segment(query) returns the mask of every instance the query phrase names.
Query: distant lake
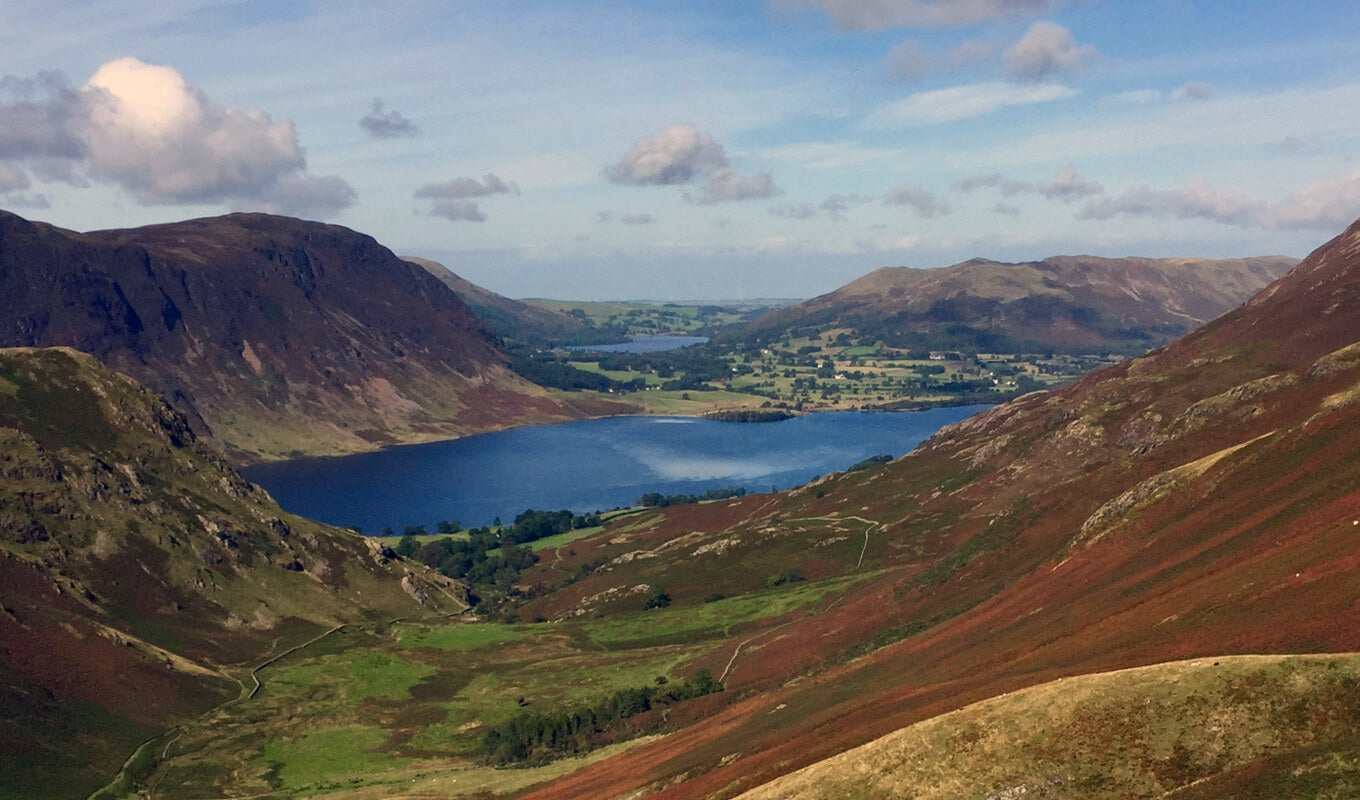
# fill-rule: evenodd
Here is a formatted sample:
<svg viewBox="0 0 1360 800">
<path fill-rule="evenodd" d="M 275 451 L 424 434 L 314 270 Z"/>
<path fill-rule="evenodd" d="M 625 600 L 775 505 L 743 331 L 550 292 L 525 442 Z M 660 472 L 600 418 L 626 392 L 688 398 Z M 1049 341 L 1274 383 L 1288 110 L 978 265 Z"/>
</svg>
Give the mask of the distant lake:
<svg viewBox="0 0 1360 800">
<path fill-rule="evenodd" d="M 817 413 L 778 422 L 736 423 L 677 417 L 618 417 L 522 428 L 428 444 L 399 446 L 373 453 L 256 465 L 243 471 L 247 478 L 265 487 L 286 510 L 336 525 L 360 527 L 367 534 L 421 523 L 431 529 L 439 520 L 457 520 L 467 527 L 490 525 L 496 516 L 507 522 L 527 508 L 584 512 L 634 505 L 645 492 L 697 494 L 712 488 L 743 487 L 754 493 L 789 488 L 878 454 L 903 455 L 944 425 L 964 419 L 987 405 L 892 413 L 846 412 Z"/>
<path fill-rule="evenodd" d="M 706 337 L 675 335 L 656 335 L 650 336 L 633 337 L 631 341 L 624 343 L 605 345 L 574 346 L 570 349 L 583 351 L 602 352 L 644 353 L 662 352 L 707 343 L 710 339 Z"/>
</svg>

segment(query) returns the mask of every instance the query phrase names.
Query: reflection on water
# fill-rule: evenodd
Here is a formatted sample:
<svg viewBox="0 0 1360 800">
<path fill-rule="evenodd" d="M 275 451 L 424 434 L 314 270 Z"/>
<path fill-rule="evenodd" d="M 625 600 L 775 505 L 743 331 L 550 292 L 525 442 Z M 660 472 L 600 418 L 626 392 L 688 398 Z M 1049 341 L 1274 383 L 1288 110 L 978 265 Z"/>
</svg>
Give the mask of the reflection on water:
<svg viewBox="0 0 1360 800">
<path fill-rule="evenodd" d="M 469 527 L 490 524 L 496 516 L 506 521 L 527 508 L 583 512 L 633 505 L 646 492 L 697 494 L 712 488 L 741 487 L 757 492 L 794 486 L 877 454 L 903 455 L 942 426 L 968 417 L 985 405 L 904 413 L 818 413 L 777 422 L 746 424 L 674 417 L 620 417 L 517 429 L 444 442 L 397 447 L 375 453 L 261 465 L 245 469 L 246 477 L 264 486 L 287 510 L 334 524 L 359 526 L 365 533 L 454 519 Z"/>
</svg>

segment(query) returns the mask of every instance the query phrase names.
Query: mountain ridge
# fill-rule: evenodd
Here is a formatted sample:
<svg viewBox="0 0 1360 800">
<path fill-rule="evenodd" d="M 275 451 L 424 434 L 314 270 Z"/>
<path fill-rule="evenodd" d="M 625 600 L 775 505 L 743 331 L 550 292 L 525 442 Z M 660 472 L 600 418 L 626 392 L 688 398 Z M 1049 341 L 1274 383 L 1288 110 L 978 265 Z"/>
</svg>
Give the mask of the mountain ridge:
<svg viewBox="0 0 1360 800">
<path fill-rule="evenodd" d="M 565 405 L 511 371 L 501 341 L 451 290 L 421 269 L 398 258 L 372 238 L 341 227 L 260 214 L 237 214 L 132 229 L 75 233 L 0 213 L 0 310 L 9 322 L 0 338 L 3 346 L 73 346 L 148 384 L 187 414 L 199 433 L 210 433 L 240 460 L 370 450 L 386 444 L 446 438 L 528 422 L 562 421 L 592 413 Z"/>
<path fill-rule="evenodd" d="M 1039 261 L 1010 263 L 978 258 L 935 270 L 885 266 L 822 296 L 765 315 L 751 324 L 748 335 L 762 337 L 780 336 L 793 329 L 831 330 L 846 329 L 862 344 L 885 343 L 922 349 L 946 349 L 951 342 L 975 351 L 1046 348 L 1108 348 L 1139 353 L 1228 311 L 1298 262 L 1283 256 L 1214 260 L 1190 258 L 1110 258 L 1083 256 L 1053 256 Z M 934 338 L 941 346 L 929 348 Z"/>
</svg>

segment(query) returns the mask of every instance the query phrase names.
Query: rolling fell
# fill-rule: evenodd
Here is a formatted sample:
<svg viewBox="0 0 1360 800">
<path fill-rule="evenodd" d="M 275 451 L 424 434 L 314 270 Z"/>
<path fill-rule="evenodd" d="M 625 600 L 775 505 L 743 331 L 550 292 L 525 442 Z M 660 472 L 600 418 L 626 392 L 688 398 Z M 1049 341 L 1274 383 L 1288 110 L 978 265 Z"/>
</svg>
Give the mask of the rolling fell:
<svg viewBox="0 0 1360 800">
<path fill-rule="evenodd" d="M 1061 256 L 1027 263 L 1003 263 L 979 258 L 941 269 L 881 268 L 825 295 L 765 315 L 748 326 L 746 338 L 764 341 L 794 334 L 834 332 L 862 345 L 881 343 L 920 350 L 962 350 L 974 353 L 1047 350 L 1138 353 L 1163 344 L 1237 306 L 1298 262 L 1294 258 L 1276 257 L 1218 260 L 1183 258 L 1164 259 Z"/>
<path fill-rule="evenodd" d="M 145 383 L 186 414 L 195 430 L 214 438 L 242 460 L 368 450 L 387 444 L 444 438 L 520 424 L 577 418 L 588 412 L 570 408 L 511 371 L 501 341 L 447 286 L 370 238 L 341 227 L 261 214 L 240 214 L 132 229 L 81 234 L 0 212 L 0 314 L 6 319 L 0 346 L 72 346 Z"/>
</svg>

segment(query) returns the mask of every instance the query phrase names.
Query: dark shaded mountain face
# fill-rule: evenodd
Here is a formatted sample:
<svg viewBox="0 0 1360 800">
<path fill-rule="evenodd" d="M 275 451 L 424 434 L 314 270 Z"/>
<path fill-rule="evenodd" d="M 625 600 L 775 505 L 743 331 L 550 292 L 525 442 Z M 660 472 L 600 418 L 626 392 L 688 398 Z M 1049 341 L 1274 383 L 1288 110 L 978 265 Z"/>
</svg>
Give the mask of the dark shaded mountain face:
<svg viewBox="0 0 1360 800">
<path fill-rule="evenodd" d="M 360 451 L 391 443 L 443 438 L 534 421 L 562 420 L 577 415 L 510 371 L 499 339 L 451 290 L 423 270 L 400 259 L 371 238 L 340 227 L 260 214 L 241 214 L 126 230 L 74 233 L 0 212 L 0 346 L 72 346 L 146 383 L 187 414 L 198 431 L 211 434 L 237 455 L 248 458 Z"/>
<path fill-rule="evenodd" d="M 647 786 L 667 798 L 725 797 L 915 722 L 1026 686 L 1073 675 L 1228 654 L 1360 651 L 1360 325 L 1360 226 L 1358 222 L 1245 304 L 1166 347 L 1087 377 L 1059 391 L 1032 393 L 943 430 L 912 454 L 880 468 L 835 475 L 775 500 L 757 497 L 723 507 L 675 509 L 646 529 L 637 525 L 576 550 L 575 560 L 610 566 L 535 602 L 525 612 L 566 617 L 617 587 L 664 584 L 675 608 L 714 592 L 736 595 L 779 569 L 797 569 L 810 580 L 854 574 L 860 582 L 842 596 L 716 647 L 708 667 L 725 678 L 730 707 L 670 737 L 581 770 L 529 796 L 613 796 Z M 1303 769 L 1324 751 L 1297 750 L 1273 755 L 1270 770 Z M 1214 773 L 1209 763 L 1168 778 L 1160 793 Z M 1101 736 L 1101 720 L 1087 720 L 1086 735 Z M 1353 764 L 1354 742 L 1340 756 Z"/>
<path fill-rule="evenodd" d="M 961 349 L 973 352 L 1001 352 L 1063 350 L 1139 353 L 1163 344 L 1235 307 L 1297 263 L 1296 259 L 1273 257 L 1222 260 L 1186 259 L 1105 258 L 1078 256 L 1015 264 L 976 259 L 943 269 L 882 268 L 824 296 L 768 314 L 751 325 L 747 336 L 763 342 L 797 333 L 843 330 L 861 344 L 883 343 L 912 349 Z"/>
<path fill-rule="evenodd" d="M 600 331 L 574 316 L 505 297 L 470 282 L 454 273 L 441 263 L 422 258 L 404 256 L 405 260 L 424 269 L 447 286 L 510 345 L 522 345 L 537 349 L 561 345 L 606 343 L 618 339 L 618 332 Z"/>
<path fill-rule="evenodd" d="M 335 625 L 460 610 L 466 597 L 464 587 L 385 551 L 380 542 L 285 514 L 264 491 L 242 479 L 214 448 L 196 437 L 185 418 L 153 393 L 77 351 L 59 348 L 0 350 L 0 796 L 85 797 L 109 779 L 137 745 L 174 723 L 242 693 L 248 668 Z"/>
</svg>

